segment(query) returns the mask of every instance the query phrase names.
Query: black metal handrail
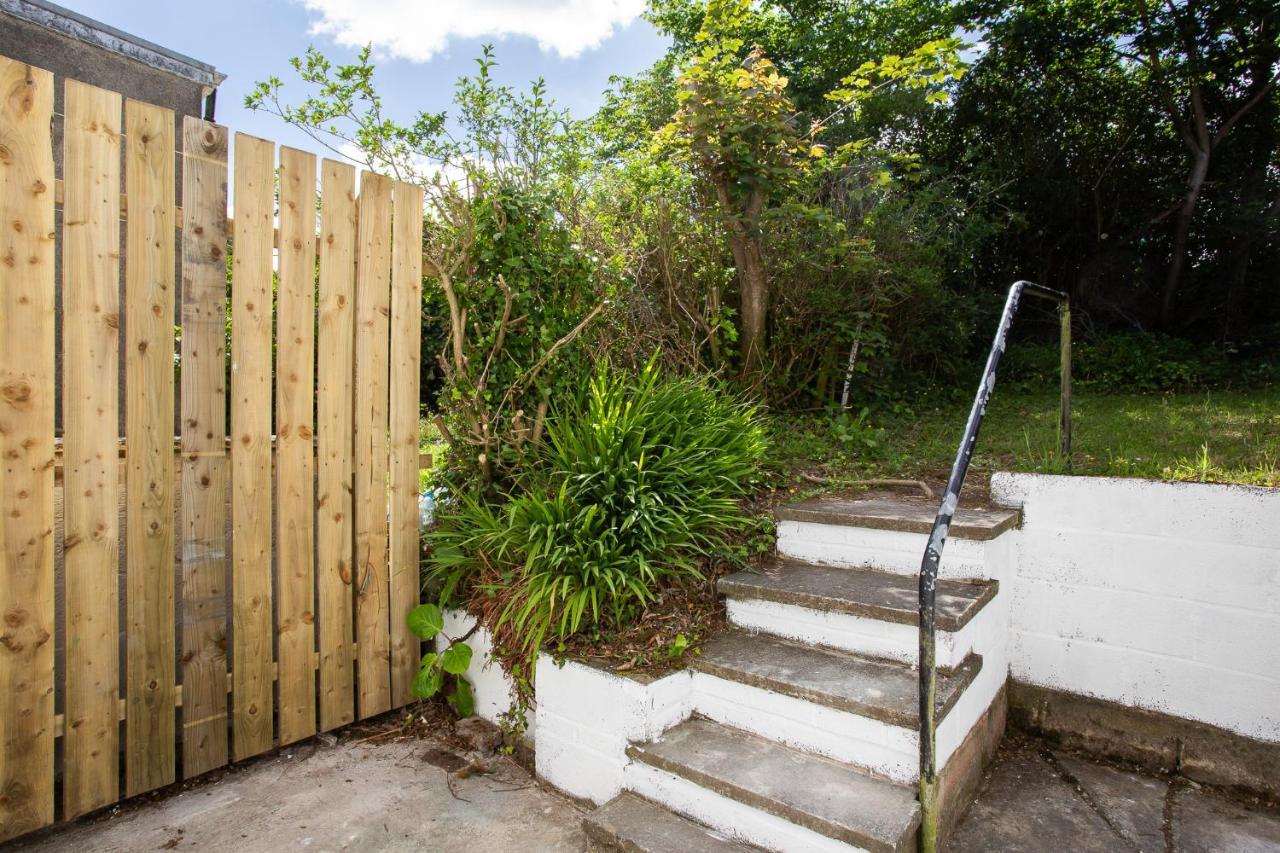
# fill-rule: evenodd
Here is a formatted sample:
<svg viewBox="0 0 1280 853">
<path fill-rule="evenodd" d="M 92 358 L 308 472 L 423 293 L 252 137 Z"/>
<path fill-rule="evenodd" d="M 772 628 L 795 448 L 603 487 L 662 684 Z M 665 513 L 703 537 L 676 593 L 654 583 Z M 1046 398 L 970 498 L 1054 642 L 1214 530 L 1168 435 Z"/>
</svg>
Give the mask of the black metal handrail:
<svg viewBox="0 0 1280 853">
<path fill-rule="evenodd" d="M 1061 334 L 1060 357 L 1061 376 L 1060 453 L 1066 469 L 1070 469 L 1071 445 L 1070 410 L 1071 402 L 1071 344 L 1069 299 L 1067 294 L 1021 279 L 1011 286 L 1003 312 L 934 523 L 923 557 L 919 577 L 919 648 L 920 796 L 922 815 L 920 846 L 923 853 L 935 853 L 937 841 L 936 719 L 935 594 L 941 556 L 978 435 L 995 382 L 996 372 L 1007 345 L 1008 332 L 1023 292 L 1058 302 Z"/>
</svg>

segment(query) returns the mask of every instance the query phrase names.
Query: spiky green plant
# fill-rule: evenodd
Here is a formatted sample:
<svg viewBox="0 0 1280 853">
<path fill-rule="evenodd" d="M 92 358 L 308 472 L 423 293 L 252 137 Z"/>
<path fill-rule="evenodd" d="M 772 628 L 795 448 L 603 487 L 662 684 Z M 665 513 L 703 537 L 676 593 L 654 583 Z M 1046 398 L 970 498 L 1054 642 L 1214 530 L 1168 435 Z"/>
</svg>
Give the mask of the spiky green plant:
<svg viewBox="0 0 1280 853">
<path fill-rule="evenodd" d="M 498 508 L 466 495 L 442 515 L 428 569 L 428 582 L 437 585 L 446 601 L 464 587 L 496 601 L 492 629 L 509 638 L 523 655 L 531 658 L 549 637 L 564 639 L 587 626 L 620 625 L 635 617 L 652 599 L 663 580 L 677 575 L 698 576 L 703 559 L 722 550 L 727 538 L 748 521 L 738 501 L 749 489 L 765 449 L 764 433 L 754 410 L 702 378 L 664 378 L 653 361 L 637 374 L 603 368 L 596 373 L 582 397 L 563 407 L 549 422 L 546 443 L 519 483 L 521 491 Z"/>
</svg>

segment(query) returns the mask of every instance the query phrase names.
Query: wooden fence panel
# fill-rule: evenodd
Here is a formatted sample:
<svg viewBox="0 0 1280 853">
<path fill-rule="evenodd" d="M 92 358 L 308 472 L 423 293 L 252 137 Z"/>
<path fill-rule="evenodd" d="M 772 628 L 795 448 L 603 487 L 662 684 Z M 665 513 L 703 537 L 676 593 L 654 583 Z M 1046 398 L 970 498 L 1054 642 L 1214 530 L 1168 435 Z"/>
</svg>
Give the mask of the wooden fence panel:
<svg viewBox="0 0 1280 853">
<path fill-rule="evenodd" d="M 356 636 L 358 645 L 357 712 L 362 719 L 391 709 L 388 612 L 389 608 L 387 489 L 388 459 L 387 434 L 388 425 L 389 289 L 391 254 L 391 180 L 370 172 L 363 172 L 358 207 L 358 256 L 356 290 L 354 503 L 356 556 Z"/>
<path fill-rule="evenodd" d="M 0 504 L 4 509 L 0 523 L 0 611 L 6 615 L 0 636 L 0 824 L 0 841 L 50 824 L 54 817 L 54 455 L 55 342 L 54 175 L 51 124 L 54 95 L 51 73 L 0 57 L 0 145 L 6 154 L 0 165 L 0 257 L 5 260 L 0 298 Z"/>
<path fill-rule="evenodd" d="M 316 544 L 319 618 L 319 726 L 325 731 L 354 721 L 352 541 L 352 404 L 354 360 L 354 288 L 356 228 L 355 169 L 349 165 L 326 159 L 322 163 L 317 406 L 318 430 L 317 441 L 318 481 Z"/>
<path fill-rule="evenodd" d="M 184 779 L 407 703 L 420 649 L 404 618 L 419 596 L 417 498 L 423 195 L 419 188 L 365 172 L 357 200 L 355 169 L 327 159 L 321 165 L 320 234 L 316 234 L 316 157 L 287 147 L 280 152 L 278 232 L 274 142 L 236 135 L 234 225 L 227 217 L 229 131 L 190 116 L 182 121 L 181 184 L 178 188 L 174 112 L 75 81 L 66 81 L 62 181 L 54 175 L 52 74 L 0 56 L 0 321 L 0 614 L 0 842 L 51 824 L 61 790 L 61 817 L 74 817 L 176 781 L 179 735 Z M 65 571 L 65 655 L 54 655 L 56 572 Z M 231 357 L 227 359 L 227 257 L 232 246 Z M 56 454 L 55 398 L 62 394 L 63 453 Z M 175 299 L 181 297 L 181 357 L 175 370 Z M 179 443 L 175 445 L 175 372 L 180 375 Z M 62 227 L 62 281 L 56 281 L 57 227 Z M 180 565 L 182 601 L 177 610 L 175 576 Z M 54 356 L 63 347 L 61 385 Z"/>
<path fill-rule="evenodd" d="M 313 436 L 315 287 L 316 156 L 282 146 L 279 173 L 279 265 L 276 384 L 277 484 L 276 540 L 277 558 L 278 726 L 281 746 L 311 736 L 316 730 L 315 653 L 313 624 L 315 607 L 313 518 L 315 513 Z"/>
<path fill-rule="evenodd" d="M 420 599 L 418 488 L 419 410 L 423 212 L 423 193 L 419 187 L 398 181 L 393 186 L 394 215 L 392 249 L 391 316 L 390 451 L 390 571 L 391 701 L 394 708 L 412 702 L 411 683 L 419 664 L 421 644 L 408 628 L 406 615 Z"/>
<path fill-rule="evenodd" d="M 228 139 L 226 128 L 191 117 L 184 118 L 183 177 L 181 420 L 182 472 L 182 660 L 183 778 L 191 778 L 226 764 L 228 759 L 227 714 L 227 607 L 226 510 L 228 466 L 226 456 L 226 286 Z"/>
<path fill-rule="evenodd" d="M 174 414 L 175 200 L 175 120 L 171 110 L 133 101 L 125 101 L 125 177 L 127 204 L 125 235 L 126 271 L 125 303 L 126 423 L 126 603 L 128 616 L 126 694 L 126 788 L 129 796 L 174 782 L 175 775 L 174 482 L 173 429 Z"/>
<path fill-rule="evenodd" d="M 63 450 L 65 623 L 64 762 L 63 799 L 65 817 L 74 817 L 116 801 L 119 796 L 119 512 L 118 413 L 121 149 L 121 95 L 74 81 L 66 81 L 64 89 L 64 178 L 62 294 L 63 328 Z"/>
<path fill-rule="evenodd" d="M 273 660 L 271 554 L 272 513 L 271 393 L 273 208 L 274 196 L 274 144 L 238 132 L 235 137 L 234 216 L 232 306 L 232 374 L 233 658 L 233 753 L 237 760 L 269 750 L 273 745 Z"/>
</svg>

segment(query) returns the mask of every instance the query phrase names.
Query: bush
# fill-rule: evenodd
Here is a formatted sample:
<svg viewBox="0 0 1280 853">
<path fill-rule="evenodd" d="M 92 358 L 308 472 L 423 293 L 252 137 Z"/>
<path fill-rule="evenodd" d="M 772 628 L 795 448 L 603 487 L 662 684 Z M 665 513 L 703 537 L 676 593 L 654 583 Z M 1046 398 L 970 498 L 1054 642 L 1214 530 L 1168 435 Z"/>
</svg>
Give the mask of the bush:
<svg viewBox="0 0 1280 853">
<path fill-rule="evenodd" d="M 1209 346 L 1201 346 L 1187 340 L 1158 334 L 1130 333 L 1073 341 L 1073 381 L 1089 390 L 1117 393 L 1150 392 L 1182 392 L 1261 384 L 1272 378 L 1264 365 L 1252 364 Z M 1055 342 L 1042 344 L 1016 343 L 1010 346 L 1001 369 L 1002 380 L 1035 387 L 1058 382 L 1059 347 Z"/>
<path fill-rule="evenodd" d="M 428 563 L 427 580 L 447 603 L 468 597 L 473 609 L 484 612 L 500 644 L 530 660 L 548 637 L 563 639 L 588 626 L 621 625 L 633 620 L 652 599 L 663 580 L 678 576 L 700 576 L 702 560 L 724 550 L 727 538 L 750 521 L 738 501 L 747 493 L 765 449 L 764 434 L 756 412 L 701 379 L 663 379 L 652 360 L 637 375 L 599 369 L 582 398 L 562 408 L 549 423 L 547 440 L 505 504 L 493 505 L 465 495 L 441 516 L 440 529 L 432 535 L 433 554 Z"/>
<path fill-rule="evenodd" d="M 445 466 L 454 489 L 475 485 L 505 487 L 521 466 L 527 433 L 542 430 L 541 414 L 550 401 L 572 391 L 591 369 L 586 354 L 574 343 L 576 328 L 603 299 L 604 277 L 577 245 L 557 209 L 553 192 L 498 186 L 468 204 L 465 218 L 471 265 L 451 285 L 465 317 L 463 361 L 450 357 L 453 331 L 447 294 L 431 280 L 424 290 L 423 353 L 442 354 L 425 390 L 430 408 L 439 413 L 452 437 Z"/>
</svg>

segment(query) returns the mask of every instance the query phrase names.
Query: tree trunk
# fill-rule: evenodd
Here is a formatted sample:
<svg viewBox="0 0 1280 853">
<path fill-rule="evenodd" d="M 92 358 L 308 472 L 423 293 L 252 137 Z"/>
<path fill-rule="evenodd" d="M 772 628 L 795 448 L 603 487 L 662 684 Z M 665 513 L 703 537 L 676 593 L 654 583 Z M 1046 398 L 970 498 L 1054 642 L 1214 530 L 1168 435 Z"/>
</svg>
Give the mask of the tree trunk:
<svg viewBox="0 0 1280 853">
<path fill-rule="evenodd" d="M 726 181 L 722 179 L 716 185 L 718 198 L 726 224 L 731 252 L 734 259 L 740 294 L 740 318 L 739 339 L 741 355 L 740 378 L 745 387 L 752 388 L 759 384 L 760 365 L 765 349 L 766 324 L 769 300 L 767 275 L 765 270 L 759 228 L 759 217 L 765 201 L 763 194 L 757 189 L 746 201 L 745 210 L 739 210 L 734 204 Z"/>
<path fill-rule="evenodd" d="M 769 298 L 767 276 L 765 270 L 759 236 L 740 234 L 733 239 L 740 244 L 741 264 L 739 275 L 741 294 L 741 323 L 740 336 L 742 359 L 740 375 L 747 387 L 758 385 L 762 358 L 765 350 L 766 322 Z"/>
<path fill-rule="evenodd" d="M 1177 296 L 1186 262 L 1187 246 L 1190 228 L 1201 191 L 1207 175 L 1210 159 L 1209 150 L 1207 146 L 1195 152 L 1186 195 L 1176 215 L 1170 262 L 1165 279 L 1162 297 L 1160 321 L 1165 332 L 1172 332 L 1177 304 Z"/>
</svg>

